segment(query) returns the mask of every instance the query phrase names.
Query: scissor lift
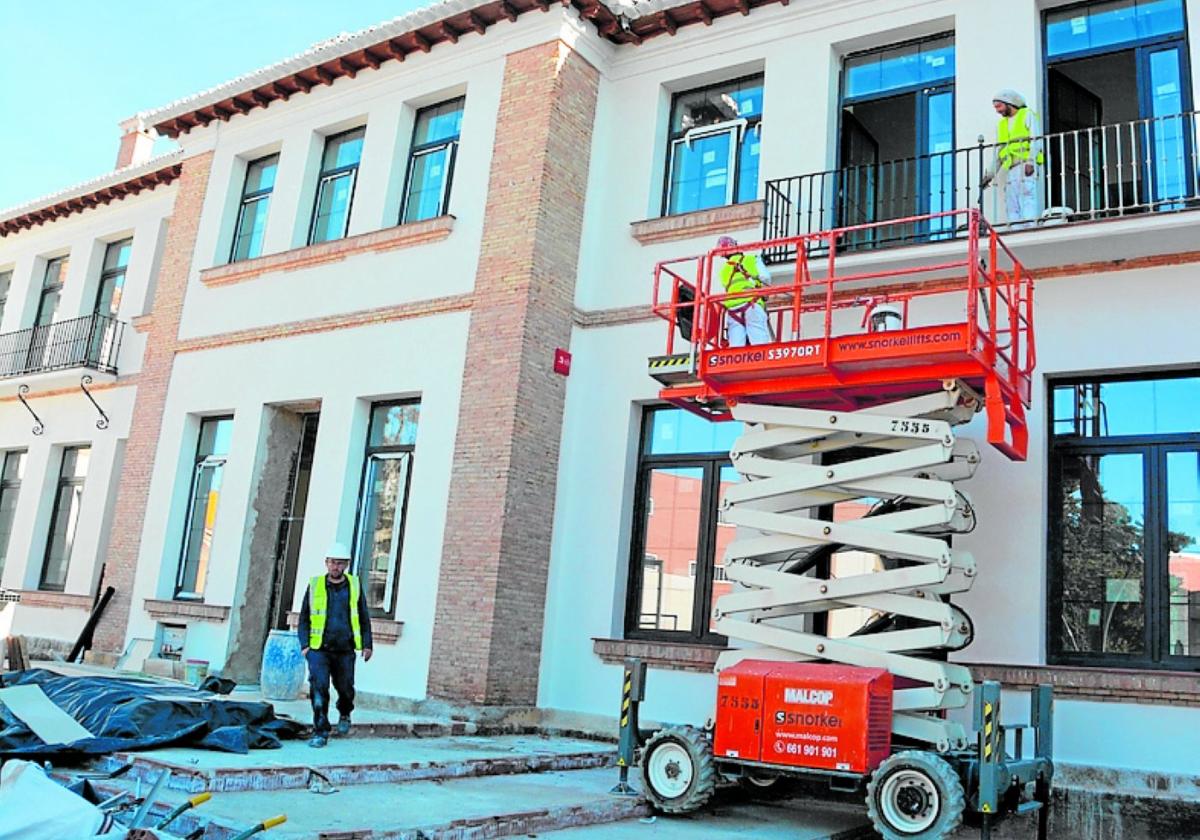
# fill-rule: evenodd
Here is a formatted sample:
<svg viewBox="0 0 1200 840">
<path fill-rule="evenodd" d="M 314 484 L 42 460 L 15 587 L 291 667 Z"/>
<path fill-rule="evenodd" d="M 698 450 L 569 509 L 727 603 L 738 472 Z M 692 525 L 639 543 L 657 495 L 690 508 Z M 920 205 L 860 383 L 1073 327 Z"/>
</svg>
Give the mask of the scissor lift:
<svg viewBox="0 0 1200 840">
<path fill-rule="evenodd" d="M 958 224 L 965 237 L 927 246 L 950 256 L 941 262 L 892 254 L 889 268 L 867 254 L 846 270 L 840 243 L 869 236 L 878 225 L 865 225 L 729 248 L 656 266 L 653 311 L 668 322 L 667 352 L 648 363 L 666 401 L 713 420 L 739 420 L 746 426 L 730 455 L 743 481 L 726 490 L 721 519 L 739 529 L 724 558 L 727 578 L 741 585 L 715 604 L 716 631 L 745 645 L 723 652 L 717 664 L 720 703 L 709 730 L 661 729 L 644 743 L 641 759 L 648 796 L 664 812 L 686 812 L 704 805 L 720 776 L 764 783 L 785 775 L 823 774 L 839 786 L 866 784 L 868 813 L 883 837 L 928 840 L 950 836 L 966 813 L 978 814 L 986 837 L 996 817 L 1039 809 L 1039 838 L 1046 835 L 1051 775 L 1051 689 L 1043 685 L 1031 693 L 1031 724 L 1004 736 L 998 683 L 974 684 L 968 668 L 947 661 L 946 654 L 970 644 L 974 626 L 949 597 L 969 589 L 978 573 L 972 555 L 952 545 L 952 535 L 973 530 L 977 511 L 956 483 L 972 476 L 981 459 L 975 444 L 954 431 L 983 411 L 989 443 L 1014 461 L 1025 460 L 1034 353 L 1032 279 L 977 210 L 892 221 L 944 232 Z M 725 294 L 714 281 L 727 254 L 743 250 L 795 255 L 791 278 L 754 292 L 766 308 L 774 340 L 765 346 L 729 347 L 724 339 L 730 300 L 748 293 Z M 848 636 L 816 631 L 818 617 L 851 606 L 872 617 Z M 872 571 L 831 576 L 830 558 L 848 550 L 878 558 Z M 868 512 L 851 521 L 829 521 L 814 514 L 840 502 Z M 873 685 L 872 715 L 845 710 L 861 708 L 853 684 Z M 950 716 L 975 701 L 972 730 Z M 871 749 L 851 750 L 864 737 Z"/>
</svg>

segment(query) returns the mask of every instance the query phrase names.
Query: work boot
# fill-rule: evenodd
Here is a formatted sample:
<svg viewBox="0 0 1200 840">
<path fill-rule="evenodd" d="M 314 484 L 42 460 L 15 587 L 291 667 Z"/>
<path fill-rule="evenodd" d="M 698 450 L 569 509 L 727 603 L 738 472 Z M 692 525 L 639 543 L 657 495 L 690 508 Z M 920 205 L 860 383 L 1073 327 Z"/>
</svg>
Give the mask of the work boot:
<svg viewBox="0 0 1200 840">
<path fill-rule="evenodd" d="M 324 748 L 327 744 L 327 737 L 323 735 L 315 735 L 308 740 L 308 745 L 313 748 Z"/>
<path fill-rule="evenodd" d="M 340 736 L 345 736 L 349 734 L 351 727 L 351 721 L 349 716 L 342 716 L 336 725 L 336 734 Z"/>
</svg>

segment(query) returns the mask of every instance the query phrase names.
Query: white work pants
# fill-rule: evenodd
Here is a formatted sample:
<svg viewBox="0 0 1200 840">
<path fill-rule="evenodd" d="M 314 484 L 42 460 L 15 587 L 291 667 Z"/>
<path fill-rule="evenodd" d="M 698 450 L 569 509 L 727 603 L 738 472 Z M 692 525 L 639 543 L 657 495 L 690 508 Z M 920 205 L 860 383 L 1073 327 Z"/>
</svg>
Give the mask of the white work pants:
<svg viewBox="0 0 1200 840">
<path fill-rule="evenodd" d="M 1041 200 L 1040 196 L 1042 177 L 1041 167 L 1035 164 L 1032 175 L 1025 175 L 1025 162 L 1019 162 L 1006 171 L 1006 208 L 1010 229 L 1020 229 L 1032 226 L 1041 215 Z"/>
<path fill-rule="evenodd" d="M 730 347 L 742 347 L 748 344 L 755 345 L 770 343 L 772 339 L 767 316 L 765 309 L 759 302 L 744 307 L 739 310 L 731 310 L 727 315 L 727 329 L 728 343 Z"/>
</svg>

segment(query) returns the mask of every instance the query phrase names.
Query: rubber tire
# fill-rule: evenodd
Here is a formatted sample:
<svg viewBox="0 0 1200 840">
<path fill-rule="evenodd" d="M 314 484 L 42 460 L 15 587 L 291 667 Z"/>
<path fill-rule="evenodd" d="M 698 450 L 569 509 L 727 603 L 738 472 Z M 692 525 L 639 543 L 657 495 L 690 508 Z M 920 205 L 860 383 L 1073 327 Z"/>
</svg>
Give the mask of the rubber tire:
<svg viewBox="0 0 1200 840">
<path fill-rule="evenodd" d="M 641 763 L 644 790 L 649 801 L 656 809 L 669 814 L 685 814 L 694 812 L 704 806 L 712 796 L 716 788 L 718 776 L 712 751 L 711 743 L 702 731 L 692 727 L 672 727 L 657 731 L 647 742 L 642 752 Z M 665 796 L 654 788 L 648 770 L 654 752 L 665 744 L 674 744 L 684 748 L 692 764 L 692 781 L 683 793 L 674 797 Z"/>
<path fill-rule="evenodd" d="M 959 776 L 946 760 L 931 752 L 914 750 L 896 753 L 881 763 L 867 784 L 867 805 L 868 815 L 875 829 L 884 840 L 946 840 L 961 826 L 965 805 L 965 794 Z M 903 770 L 915 771 L 925 776 L 935 787 L 939 795 L 940 809 L 933 823 L 925 830 L 915 833 L 904 831 L 887 823 L 878 802 L 878 794 L 889 776 Z"/>
</svg>

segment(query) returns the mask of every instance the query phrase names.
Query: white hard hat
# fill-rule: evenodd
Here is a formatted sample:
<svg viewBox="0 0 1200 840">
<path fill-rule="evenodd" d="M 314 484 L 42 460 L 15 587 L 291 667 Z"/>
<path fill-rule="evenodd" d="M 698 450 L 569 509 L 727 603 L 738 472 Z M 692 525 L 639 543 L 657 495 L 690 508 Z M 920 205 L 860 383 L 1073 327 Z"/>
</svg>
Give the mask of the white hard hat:
<svg viewBox="0 0 1200 840">
<path fill-rule="evenodd" d="M 326 559 L 343 560 L 348 562 L 351 558 L 351 553 L 349 548 L 345 543 L 337 542 L 330 546 L 326 553 Z"/>
<path fill-rule="evenodd" d="M 993 96 L 993 101 L 997 101 L 1009 104 L 1019 109 L 1027 106 L 1026 99 L 1018 92 L 1011 89 L 1002 89 Z"/>
</svg>

